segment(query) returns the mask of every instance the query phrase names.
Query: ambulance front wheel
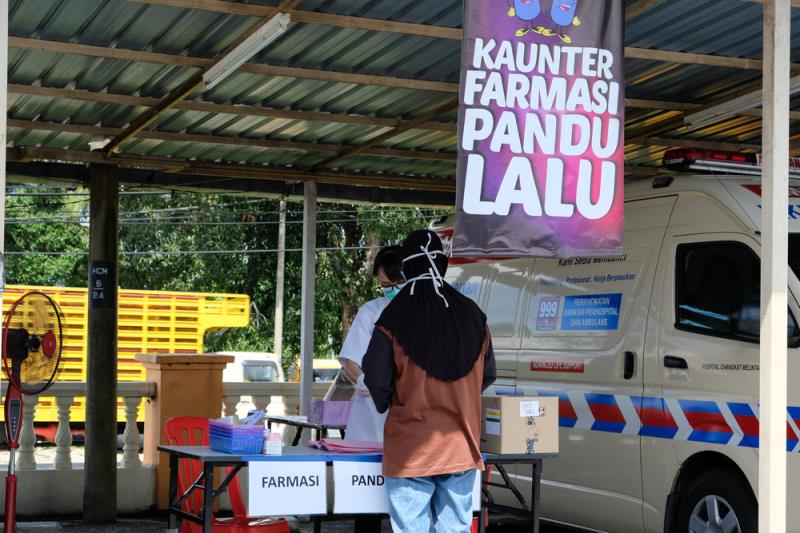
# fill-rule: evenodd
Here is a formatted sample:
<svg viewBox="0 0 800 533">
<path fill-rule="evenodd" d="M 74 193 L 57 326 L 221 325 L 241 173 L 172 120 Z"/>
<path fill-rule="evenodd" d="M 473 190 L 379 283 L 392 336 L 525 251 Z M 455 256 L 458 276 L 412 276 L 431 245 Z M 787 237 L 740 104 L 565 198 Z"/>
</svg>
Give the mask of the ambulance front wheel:
<svg viewBox="0 0 800 533">
<path fill-rule="evenodd" d="M 714 469 L 701 474 L 691 481 L 681 495 L 677 516 L 672 533 L 704 533 L 710 531 L 725 533 L 757 533 L 757 510 L 755 498 L 744 480 L 730 471 L 723 469 Z"/>
</svg>

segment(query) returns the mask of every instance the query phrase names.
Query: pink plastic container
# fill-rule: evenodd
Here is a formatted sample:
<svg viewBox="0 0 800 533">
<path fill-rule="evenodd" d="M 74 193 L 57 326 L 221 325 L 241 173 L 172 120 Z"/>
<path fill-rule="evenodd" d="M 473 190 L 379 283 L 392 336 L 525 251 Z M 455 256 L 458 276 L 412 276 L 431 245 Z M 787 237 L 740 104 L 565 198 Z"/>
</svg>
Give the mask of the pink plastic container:
<svg viewBox="0 0 800 533">
<path fill-rule="evenodd" d="M 351 403 L 350 401 L 338 401 L 312 400 L 308 419 L 309 423 L 327 426 L 346 426 Z"/>
</svg>

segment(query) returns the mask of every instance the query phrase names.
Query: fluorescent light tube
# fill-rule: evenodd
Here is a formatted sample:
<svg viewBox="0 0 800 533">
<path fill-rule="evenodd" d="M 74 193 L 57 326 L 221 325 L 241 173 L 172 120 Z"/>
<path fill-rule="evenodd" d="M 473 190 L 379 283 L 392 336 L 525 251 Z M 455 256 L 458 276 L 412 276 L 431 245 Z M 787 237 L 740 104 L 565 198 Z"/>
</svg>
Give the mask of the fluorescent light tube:
<svg viewBox="0 0 800 533">
<path fill-rule="evenodd" d="M 206 71 L 203 75 L 206 90 L 211 89 L 222 81 L 287 30 L 291 18 L 289 14 L 278 13 L 250 36 Z"/>
<path fill-rule="evenodd" d="M 758 90 L 697 112 L 686 116 L 684 120 L 687 127 L 691 130 L 700 128 L 727 117 L 758 107 L 762 106 L 762 91 Z M 790 86 L 789 88 L 790 96 L 800 92 L 800 76 L 790 78 Z"/>
</svg>

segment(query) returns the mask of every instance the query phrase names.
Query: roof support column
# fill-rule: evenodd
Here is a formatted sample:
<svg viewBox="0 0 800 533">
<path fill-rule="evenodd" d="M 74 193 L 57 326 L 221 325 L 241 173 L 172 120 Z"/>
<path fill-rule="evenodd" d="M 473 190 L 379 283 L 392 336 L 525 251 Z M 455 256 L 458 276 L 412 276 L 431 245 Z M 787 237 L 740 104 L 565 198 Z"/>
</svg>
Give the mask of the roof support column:
<svg viewBox="0 0 800 533">
<path fill-rule="evenodd" d="M 278 357 L 282 363 L 283 345 L 284 297 L 285 289 L 286 223 L 287 205 L 285 197 L 280 200 L 279 214 L 278 237 L 277 244 L 278 252 L 277 257 L 276 282 L 273 351 Z"/>
<path fill-rule="evenodd" d="M 764 52 L 763 93 L 763 140 L 764 162 L 762 178 L 762 235 L 760 369 L 760 439 L 759 462 L 759 531 L 766 533 L 784 533 L 786 529 L 786 475 L 787 373 L 788 236 L 789 92 L 790 50 L 790 0 L 764 0 L 763 48 Z"/>
<path fill-rule="evenodd" d="M 119 180 L 117 167 L 106 165 L 90 165 L 89 170 L 90 208 L 89 297 L 88 322 L 86 424 L 83 518 L 88 523 L 107 523 L 116 521 L 117 503 L 117 469 L 116 448 L 117 426 L 117 338 L 118 310 L 117 303 Z"/>
<path fill-rule="evenodd" d="M 300 407 L 302 415 L 308 415 L 312 396 L 313 374 L 315 294 L 316 246 L 317 206 L 317 184 L 313 181 L 305 181 L 304 187 L 303 251 L 302 256 L 301 309 L 301 335 L 300 362 L 301 376 Z"/>
<path fill-rule="evenodd" d="M 8 85 L 7 81 L 8 63 L 8 39 L 9 17 L 9 0 L 0 0 L 0 110 L 2 110 L 2 120 L 0 120 L 0 304 L 2 301 L 2 296 L 5 284 L 4 261 L 5 222 L 6 184 L 6 157 L 7 135 L 7 101 Z M 0 324 L 3 324 L 2 305 L 0 305 Z"/>
</svg>

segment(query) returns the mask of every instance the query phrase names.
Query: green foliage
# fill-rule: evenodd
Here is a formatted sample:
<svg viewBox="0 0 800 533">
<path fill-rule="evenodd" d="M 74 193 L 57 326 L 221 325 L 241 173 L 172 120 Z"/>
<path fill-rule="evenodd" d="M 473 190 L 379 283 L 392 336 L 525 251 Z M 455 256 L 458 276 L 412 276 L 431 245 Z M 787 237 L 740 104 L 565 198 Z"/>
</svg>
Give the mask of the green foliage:
<svg viewBox="0 0 800 533">
<path fill-rule="evenodd" d="M 88 198 L 81 196 L 8 196 L 6 206 L 6 224 L 5 247 L 7 254 L 5 272 L 7 283 L 12 284 L 55 286 L 84 286 L 87 282 L 87 259 L 80 255 L 48 255 L 34 252 L 59 252 L 67 250 L 84 251 L 88 249 L 88 229 L 74 223 L 63 223 L 66 218 L 77 220 L 82 210 L 88 203 Z M 12 192 L 20 194 L 36 191 L 37 187 L 13 187 Z"/>
<path fill-rule="evenodd" d="M 248 197 L 166 192 L 162 194 L 128 194 L 120 196 L 120 286 L 131 289 L 249 294 L 253 303 L 251 325 L 247 328 L 210 332 L 205 340 L 207 351 L 273 351 L 273 338 L 279 201 Z M 371 274 L 371 262 L 380 245 L 400 243 L 408 232 L 424 227 L 440 213 L 431 210 L 322 203 L 319 207 L 317 239 L 316 269 L 315 358 L 335 357 L 359 305 L 381 294 Z M 9 197 L 7 217 L 34 219 L 34 224 L 8 224 L 6 235 L 7 251 L 87 251 L 89 229 L 77 223 L 80 215 L 88 212 L 88 196 L 57 196 L 35 197 Z M 302 253 L 302 204 L 289 202 L 287 219 L 283 358 L 286 366 L 295 360 L 300 350 L 300 308 Z M 86 255 L 44 255 L 32 253 L 7 258 L 7 283 L 76 286 L 87 284 Z M 19 192 L 42 191 L 32 186 L 18 188 Z M 238 253 L 184 253 L 207 250 Z M 68 224 L 54 222 L 53 217 L 70 220 Z"/>
</svg>

